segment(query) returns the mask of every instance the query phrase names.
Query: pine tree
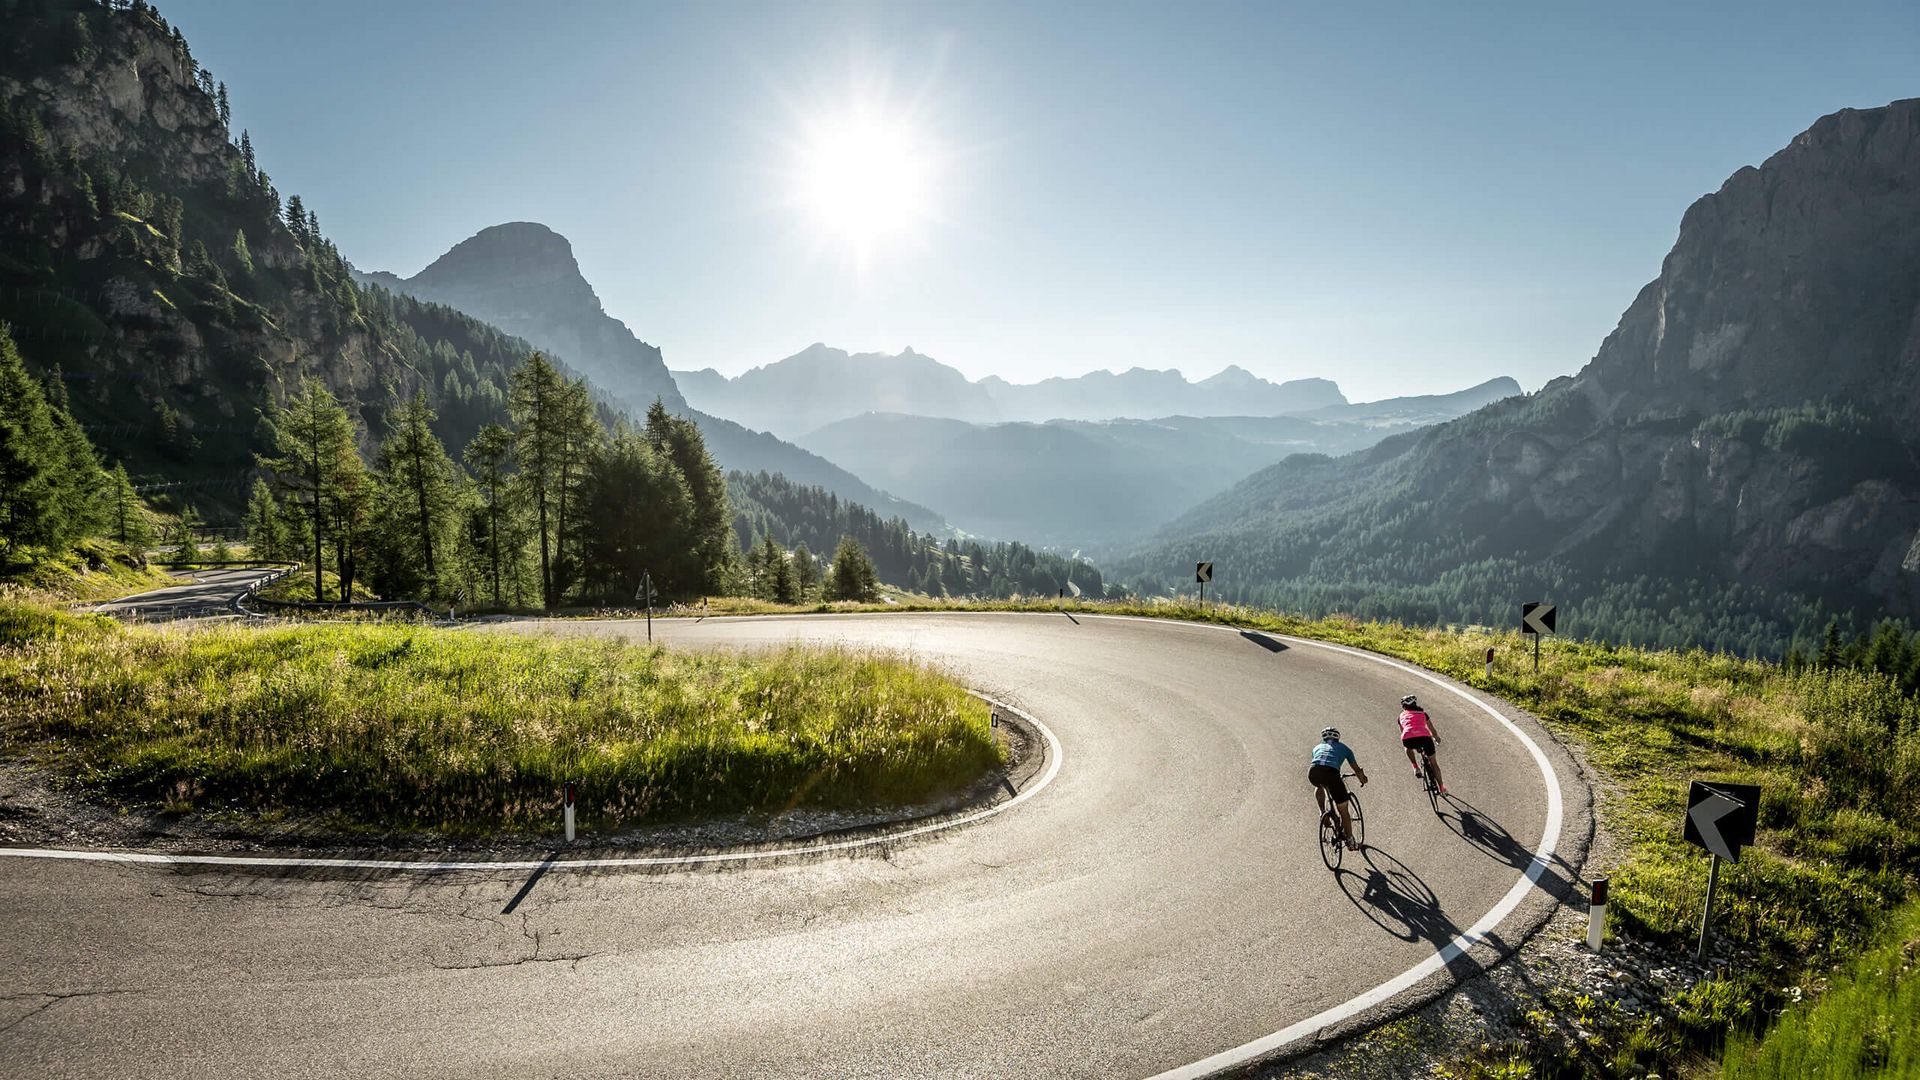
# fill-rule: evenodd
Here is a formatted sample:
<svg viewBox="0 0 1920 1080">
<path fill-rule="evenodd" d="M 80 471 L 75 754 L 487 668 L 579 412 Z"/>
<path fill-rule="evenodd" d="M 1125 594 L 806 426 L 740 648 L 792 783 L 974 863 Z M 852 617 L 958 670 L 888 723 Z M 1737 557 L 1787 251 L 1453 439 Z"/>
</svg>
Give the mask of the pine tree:
<svg viewBox="0 0 1920 1080">
<path fill-rule="evenodd" d="M 231 250 L 237 267 L 241 273 L 251 276 L 254 271 L 254 265 L 243 229 L 236 229 Z"/>
<path fill-rule="evenodd" d="M 229 98 L 226 85 L 223 81 L 218 84 L 216 95 L 217 109 L 220 122 L 223 129 L 230 130 L 231 122 L 231 112 Z"/>
<path fill-rule="evenodd" d="M 414 398 L 396 408 L 392 416 L 394 435 L 380 448 L 381 479 L 389 494 L 387 501 L 401 527 L 395 532 L 412 549 L 395 552 L 408 562 L 416 556 L 429 595 L 438 595 L 439 569 L 436 563 L 436 544 L 450 524 L 457 493 L 457 469 L 431 428 L 438 417 L 427 404 L 424 391 L 416 391 Z"/>
<path fill-rule="evenodd" d="M 117 464 L 108 476 L 108 496 L 112 525 L 112 536 L 136 555 L 142 553 L 151 541 L 151 529 L 146 512 L 122 462 Z"/>
<path fill-rule="evenodd" d="M 628 601 L 641 592 L 642 582 L 650 577 L 656 594 L 685 595 L 685 584 L 663 576 L 660 567 L 667 565 L 690 517 L 690 496 L 677 470 L 643 438 L 624 433 L 614 438 L 592 461 L 579 494 L 582 528 L 579 538 L 588 588 L 611 601 Z"/>
<path fill-rule="evenodd" d="M 646 429 L 648 440 L 678 468 L 692 498 L 692 519 L 683 569 L 678 576 L 685 578 L 690 589 L 705 592 L 716 590 L 734 542 L 729 524 L 731 514 L 725 476 L 707 451 L 702 434 L 692 420 L 671 415 L 658 397 L 647 412 Z"/>
<path fill-rule="evenodd" d="M 796 546 L 793 556 L 794 584 L 797 603 L 806 603 L 819 585 L 819 568 L 816 560 L 803 542 Z"/>
<path fill-rule="evenodd" d="M 181 513 L 173 523 L 169 531 L 169 545 L 172 549 L 171 562 L 175 564 L 190 564 L 201 560 L 196 532 L 204 522 L 190 504 Z"/>
<path fill-rule="evenodd" d="M 306 232 L 306 214 L 301 198 L 297 193 L 288 197 L 285 209 L 285 223 L 296 238 L 304 243 L 310 239 Z"/>
<path fill-rule="evenodd" d="M 834 557 L 826 599 L 870 602 L 878 598 L 876 573 L 871 559 L 860 543 L 849 535 L 841 537 Z"/>
<path fill-rule="evenodd" d="M 310 377 L 302 383 L 301 390 L 270 419 L 277 455 L 260 463 L 274 474 L 281 492 L 304 514 L 311 532 L 316 600 L 324 597 L 322 573 L 325 535 L 331 530 L 353 527 L 364 492 L 359 490 L 360 475 L 364 472 L 355 447 L 355 424 L 325 385 Z M 350 564 L 352 535 L 341 535 L 336 541 L 344 562 Z M 343 578 L 341 584 L 344 600 L 349 582 Z"/>
<path fill-rule="evenodd" d="M 509 405 L 516 432 L 515 453 L 535 516 L 539 543 L 543 606 L 551 610 L 557 602 L 553 564 L 555 547 L 553 525 L 558 515 L 560 478 L 568 440 L 565 433 L 566 381 L 541 352 L 534 352 L 512 375 Z"/>
<path fill-rule="evenodd" d="M 511 489 L 508 474 L 512 466 L 514 445 L 512 432 L 496 424 L 488 424 L 481 428 L 462 456 L 478 485 L 486 518 L 485 539 L 493 604 L 501 604 L 502 549 L 503 531 L 510 512 L 509 500 Z"/>
<path fill-rule="evenodd" d="M 28 374 L 5 327 L 0 327 L 0 553 L 10 554 L 19 546 L 29 544 L 56 544 L 66 532 L 60 519 L 60 480 L 63 468 L 53 420 L 41 389 Z"/>
<path fill-rule="evenodd" d="M 1818 653 L 1817 664 L 1822 670 L 1830 670 L 1841 665 L 1843 654 L 1843 647 L 1839 625 L 1837 618 L 1831 618 L 1824 631 L 1823 643 Z"/>
<path fill-rule="evenodd" d="M 252 488 L 245 520 L 245 533 L 252 557 L 259 560 L 275 561 L 288 557 L 289 546 L 284 519 L 271 489 L 264 480 L 256 479 Z"/>
<path fill-rule="evenodd" d="M 108 523 L 103 497 L 106 478 L 93 448 L 77 421 L 72 417 L 62 372 L 56 366 L 47 392 L 48 410 L 52 428 L 57 472 L 55 488 L 60 543 L 100 533 Z"/>
</svg>

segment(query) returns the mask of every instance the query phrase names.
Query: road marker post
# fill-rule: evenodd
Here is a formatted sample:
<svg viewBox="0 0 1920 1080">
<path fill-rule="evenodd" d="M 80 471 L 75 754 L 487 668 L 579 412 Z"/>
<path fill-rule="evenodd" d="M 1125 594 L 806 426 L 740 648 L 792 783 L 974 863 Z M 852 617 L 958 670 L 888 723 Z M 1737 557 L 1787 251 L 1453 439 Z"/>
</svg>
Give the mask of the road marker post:
<svg viewBox="0 0 1920 1080">
<path fill-rule="evenodd" d="M 574 842 L 576 833 L 575 818 L 575 807 L 577 799 L 577 782 L 571 779 L 565 782 L 563 799 L 564 811 L 564 834 L 566 842 L 570 844 Z"/>
<path fill-rule="evenodd" d="M 1601 950 L 1604 934 L 1605 918 L 1608 899 L 1609 881 L 1605 875 L 1592 879 L 1587 938 L 1587 943 L 1590 950 L 1597 953 Z"/>
<path fill-rule="evenodd" d="M 650 644 L 653 640 L 652 627 L 652 595 L 650 571 L 643 570 L 641 585 L 636 594 L 636 600 L 644 599 L 646 608 L 647 630 L 647 639 Z"/>
<path fill-rule="evenodd" d="M 1490 679 L 1493 672 L 1493 666 L 1495 654 L 1495 649 L 1490 646 L 1485 651 L 1485 676 Z"/>
</svg>

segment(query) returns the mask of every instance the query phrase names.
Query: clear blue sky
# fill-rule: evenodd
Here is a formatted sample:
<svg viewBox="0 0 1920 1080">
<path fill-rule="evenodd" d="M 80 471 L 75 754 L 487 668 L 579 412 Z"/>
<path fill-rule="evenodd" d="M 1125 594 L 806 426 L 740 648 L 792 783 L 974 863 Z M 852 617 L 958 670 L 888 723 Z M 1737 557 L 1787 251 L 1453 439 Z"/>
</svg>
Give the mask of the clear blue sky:
<svg viewBox="0 0 1920 1080">
<path fill-rule="evenodd" d="M 1920 4 L 1431 4 L 572 3 L 159 0 L 220 80 L 281 192 L 300 194 L 355 265 L 410 274 L 487 224 L 535 219 L 566 235 L 608 310 L 665 351 L 670 366 L 738 372 L 820 341 L 860 351 L 913 347 L 968 372 L 1025 381 L 1100 368 L 1176 367 L 1198 378 L 1233 362 L 1270 378 L 1332 377 L 1355 399 L 1447 390 L 1505 373 L 1531 388 L 1582 366 L 1671 245 L 1684 207 L 1829 112 L 1920 94 Z M 930 173 L 910 227 L 889 232 L 862 258 L 793 198 L 804 132 L 856 101 L 881 101 L 914 141 L 913 168 Z"/>
</svg>

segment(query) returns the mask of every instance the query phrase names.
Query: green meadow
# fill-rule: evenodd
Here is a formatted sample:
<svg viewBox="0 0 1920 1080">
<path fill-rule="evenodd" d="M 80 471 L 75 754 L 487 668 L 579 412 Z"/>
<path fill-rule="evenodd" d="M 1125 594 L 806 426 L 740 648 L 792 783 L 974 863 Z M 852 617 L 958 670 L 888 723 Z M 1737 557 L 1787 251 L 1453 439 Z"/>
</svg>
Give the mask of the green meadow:
<svg viewBox="0 0 1920 1080">
<path fill-rule="evenodd" d="M 563 782 L 577 780 L 584 828 L 612 828 L 717 815 L 774 813 L 797 807 L 898 807 L 962 788 L 1001 763 L 986 706 L 934 670 L 880 654 L 798 649 L 743 655 L 686 653 L 620 643 L 475 633 L 405 624 L 364 622 L 279 627 L 145 628 L 22 604 L 0 604 L 0 705 L 7 758 L 36 761 L 92 790 L 135 803 L 269 819 L 291 812 L 349 830 L 422 830 L 452 835 L 553 830 Z"/>
</svg>

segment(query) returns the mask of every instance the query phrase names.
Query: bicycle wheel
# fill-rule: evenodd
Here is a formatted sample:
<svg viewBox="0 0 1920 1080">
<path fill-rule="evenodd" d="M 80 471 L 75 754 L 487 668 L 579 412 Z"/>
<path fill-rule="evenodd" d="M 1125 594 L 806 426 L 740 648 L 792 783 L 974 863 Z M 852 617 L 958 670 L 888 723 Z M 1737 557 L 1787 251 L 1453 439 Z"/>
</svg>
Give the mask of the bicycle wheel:
<svg viewBox="0 0 1920 1080">
<path fill-rule="evenodd" d="M 1356 847 L 1365 848 L 1365 843 L 1364 817 L 1360 802 L 1356 794 L 1350 794 L 1348 803 L 1351 819 L 1351 830 Z"/>
<path fill-rule="evenodd" d="M 1431 807 L 1435 813 L 1439 814 L 1438 805 L 1440 796 L 1438 786 L 1432 773 L 1430 763 L 1423 763 L 1422 771 L 1422 777 Z"/>
<path fill-rule="evenodd" d="M 1329 869 L 1337 870 L 1341 862 L 1343 849 L 1340 839 L 1339 823 L 1336 810 L 1320 814 L 1319 841 L 1323 860 Z"/>
</svg>

